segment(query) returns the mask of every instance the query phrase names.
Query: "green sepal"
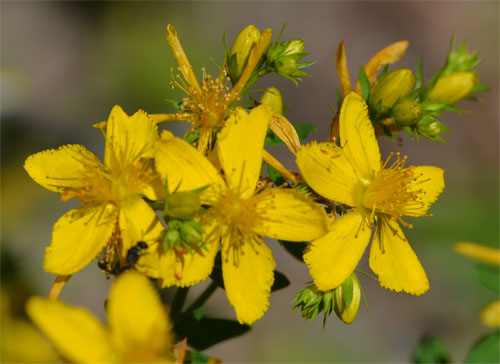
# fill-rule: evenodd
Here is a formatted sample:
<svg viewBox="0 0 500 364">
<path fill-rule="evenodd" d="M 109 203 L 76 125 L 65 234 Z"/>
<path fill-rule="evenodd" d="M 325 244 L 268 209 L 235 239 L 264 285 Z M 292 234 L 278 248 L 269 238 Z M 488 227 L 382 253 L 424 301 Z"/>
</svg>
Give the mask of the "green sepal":
<svg viewBox="0 0 500 364">
<path fill-rule="evenodd" d="M 184 110 L 184 105 L 183 101 L 179 101 L 167 98 L 165 98 L 164 101 L 173 106 L 177 111 L 181 111 Z"/>
<path fill-rule="evenodd" d="M 345 306 L 345 307 L 349 307 L 352 301 L 353 297 L 353 284 L 352 275 L 350 275 L 342 285 L 342 295 L 344 300 Z"/>
<path fill-rule="evenodd" d="M 467 355 L 465 362 L 466 364 L 473 363 L 500 363 L 500 332 L 498 329 L 480 338 L 471 349 Z"/>
<path fill-rule="evenodd" d="M 371 90 L 370 83 L 368 79 L 363 65 L 361 65 L 359 71 L 359 79 L 362 95 L 366 102 L 368 103 L 369 101 L 370 94 Z"/>
</svg>

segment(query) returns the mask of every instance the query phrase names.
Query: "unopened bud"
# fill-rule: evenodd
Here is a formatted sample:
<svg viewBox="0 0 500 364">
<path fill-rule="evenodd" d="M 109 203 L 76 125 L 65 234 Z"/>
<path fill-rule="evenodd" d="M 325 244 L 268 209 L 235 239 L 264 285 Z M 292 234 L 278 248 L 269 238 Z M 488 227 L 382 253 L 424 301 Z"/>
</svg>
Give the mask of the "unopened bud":
<svg viewBox="0 0 500 364">
<path fill-rule="evenodd" d="M 439 135 L 441 131 L 441 126 L 439 122 L 435 120 L 429 120 L 426 118 L 424 118 L 416 124 L 418 130 L 420 134 L 425 135 L 429 137 L 435 137 Z"/>
<path fill-rule="evenodd" d="M 411 70 L 406 68 L 399 68 L 388 73 L 385 78 L 376 85 L 370 97 L 370 104 L 373 108 L 377 107 L 380 102 L 382 106 L 390 108 L 399 100 L 409 95 L 416 83 L 416 79 Z"/>
<path fill-rule="evenodd" d="M 439 78 L 426 99 L 436 102 L 444 102 L 453 104 L 467 96 L 478 81 L 477 75 L 473 72 L 455 72 Z"/>
<path fill-rule="evenodd" d="M 294 300 L 294 310 L 300 307 L 302 317 L 309 320 L 314 320 L 321 310 L 321 304 L 323 296 L 322 292 L 318 291 L 315 285 L 311 285 L 299 291 L 297 296 Z"/>
<path fill-rule="evenodd" d="M 281 55 L 283 56 L 287 56 L 292 55 L 303 53 L 305 47 L 305 43 L 304 40 L 300 39 L 293 39 L 291 40 L 290 40 L 288 45 L 285 50 Z"/>
<path fill-rule="evenodd" d="M 355 274 L 353 272 L 350 277 L 341 285 L 335 289 L 334 297 L 335 305 L 334 309 L 337 315 L 343 322 L 347 324 L 351 324 L 356 319 L 360 303 L 361 297 L 361 293 L 360 284 Z M 350 302 L 346 302 L 349 295 L 351 297 Z"/>
<path fill-rule="evenodd" d="M 202 242 L 202 233 L 200 233 L 199 229 L 195 228 L 191 223 L 191 221 L 187 221 L 182 223 L 182 227 L 180 229 L 181 236 L 182 240 L 188 244 L 193 245 L 197 245 Z"/>
<path fill-rule="evenodd" d="M 271 87 L 266 90 L 262 96 L 260 100 L 260 103 L 269 106 L 275 113 L 282 114 L 283 104 L 282 96 L 280 90 L 274 87 Z"/>
<path fill-rule="evenodd" d="M 260 31 L 255 25 L 249 25 L 240 31 L 233 44 L 231 48 L 229 56 L 230 60 L 235 53 L 236 57 L 236 74 L 232 76 L 237 78 L 240 76 L 242 71 L 246 65 L 248 58 L 253 47 L 260 38 Z"/>
<path fill-rule="evenodd" d="M 167 210 L 167 215 L 170 217 L 175 219 L 188 220 L 192 219 L 200 209 L 201 203 L 197 193 L 193 192 L 185 191 L 182 191 L 171 194 L 166 200 Z"/>
<path fill-rule="evenodd" d="M 166 232 L 164 240 L 164 250 L 165 252 L 170 249 L 179 245 L 180 243 L 180 235 L 179 231 L 176 230 L 169 227 L 169 230 Z"/>
<path fill-rule="evenodd" d="M 280 57 L 275 63 L 275 68 L 278 73 L 281 74 L 285 75 L 290 76 L 297 70 L 297 60 L 295 56 L 283 56 L 285 57 Z"/>
<path fill-rule="evenodd" d="M 422 110 L 422 106 L 417 102 L 410 98 L 406 97 L 399 100 L 393 107 L 391 112 L 398 125 L 405 126 L 412 125 L 421 119 L 423 113 Z"/>
</svg>

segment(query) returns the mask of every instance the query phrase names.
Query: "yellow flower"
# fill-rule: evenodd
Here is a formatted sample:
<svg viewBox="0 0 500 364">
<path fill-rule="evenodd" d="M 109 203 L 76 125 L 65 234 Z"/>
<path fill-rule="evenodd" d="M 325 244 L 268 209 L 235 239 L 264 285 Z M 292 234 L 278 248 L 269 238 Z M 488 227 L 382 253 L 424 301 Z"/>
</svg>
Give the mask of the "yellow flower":
<svg viewBox="0 0 500 364">
<path fill-rule="evenodd" d="M 256 189 L 260 175 L 264 142 L 272 112 L 267 106 L 261 105 L 249 113 L 238 107 L 229 118 L 217 139 L 218 156 L 224 175 L 223 179 L 208 159 L 187 143 L 165 131 L 156 149 L 156 167 L 163 179 L 168 178 L 169 186 L 180 186 L 180 190 L 190 190 L 209 185 L 200 195 L 203 204 L 212 206 L 200 217 L 206 234 L 204 242 L 207 249 L 198 248 L 193 255 L 179 253 L 172 249 L 160 255 L 160 261 L 155 263 L 149 254 L 143 258 L 151 260 L 151 267 L 147 274 L 162 277 L 164 286 L 174 285 L 187 286 L 204 280 L 211 272 L 219 246 L 221 246 L 223 278 L 226 292 L 230 303 L 234 306 L 239 322 L 251 324 L 262 316 L 267 309 L 275 264 L 271 251 L 262 240 L 262 236 L 293 241 L 305 241 L 318 238 L 327 232 L 328 220 L 324 210 L 310 199 L 291 189 L 269 188 Z"/>
<path fill-rule="evenodd" d="M 161 114 L 151 115 L 157 122 L 178 120 L 192 123 L 190 131 L 200 128 L 200 134 L 198 142 L 198 149 L 205 155 L 212 145 L 213 129 L 223 127 L 230 112 L 229 108 L 239 97 L 266 48 L 272 35 L 272 29 L 264 30 L 252 47 L 241 75 L 231 91 L 229 92 L 227 72 L 224 65 L 221 69 L 219 76 L 215 79 L 210 75 L 205 74 L 200 86 L 197 80 L 190 63 L 179 41 L 175 27 L 169 24 L 167 28 L 168 34 L 166 38 L 178 63 L 183 79 L 173 76 L 172 87 L 182 90 L 188 97 L 183 100 L 184 109 L 176 114 Z"/>
<path fill-rule="evenodd" d="M 496 266 L 500 266 L 500 249 L 481 245 L 476 243 L 468 242 L 457 242 L 454 246 L 455 251 L 469 258 Z M 484 307 L 481 312 L 481 320 L 486 326 L 493 327 L 500 327 L 500 300 L 497 300 Z"/>
<path fill-rule="evenodd" d="M 147 278 L 139 273 L 130 271 L 120 275 L 112 285 L 107 303 L 107 310 L 108 326 L 104 326 L 91 312 L 84 308 L 71 306 L 59 301 L 53 301 L 40 297 L 32 297 L 27 304 L 27 313 L 33 321 L 51 340 L 60 354 L 71 362 L 82 363 L 116 363 L 175 362 L 172 349 L 173 341 L 168 316 L 155 290 Z"/>
<path fill-rule="evenodd" d="M 154 153 L 154 144 L 158 137 L 157 127 L 142 110 L 130 117 L 118 106 L 114 106 L 107 123 L 104 163 L 82 145 L 65 145 L 56 150 L 48 150 L 29 156 L 24 166 L 29 175 L 38 183 L 49 190 L 60 193 L 63 201 L 73 197 L 80 199 L 84 205 L 71 210 L 60 218 L 54 226 L 51 244 L 46 250 L 43 267 L 46 271 L 60 275 L 71 275 L 84 267 L 106 247 L 106 260 L 110 265 L 116 259 L 124 259 L 128 249 L 141 240 L 147 241 L 157 238 L 162 229 L 155 213 L 140 196 L 146 196 L 155 201 L 160 180 L 150 167 Z"/>
<path fill-rule="evenodd" d="M 399 226 L 398 221 L 404 223 L 402 216 L 423 217 L 444 188 L 443 171 L 438 167 L 424 166 L 403 168 L 407 158 L 398 158 L 390 167 L 385 168 L 389 162 L 381 163 L 379 148 L 364 100 L 358 94 L 350 93 L 345 99 L 340 112 L 340 147 L 332 143 L 312 143 L 303 147 L 297 154 L 297 163 L 307 183 L 319 194 L 327 198 L 352 207 L 352 211 L 341 216 L 334 222 L 331 232 L 319 239 L 312 242 L 304 256 L 316 285 L 321 290 L 330 290 L 342 284 L 356 267 L 370 239 L 373 222 L 376 226 L 370 253 L 370 267 L 378 275 L 381 286 L 396 291 L 403 291 L 418 295 L 428 291 L 429 285 L 425 272 Z"/>
</svg>

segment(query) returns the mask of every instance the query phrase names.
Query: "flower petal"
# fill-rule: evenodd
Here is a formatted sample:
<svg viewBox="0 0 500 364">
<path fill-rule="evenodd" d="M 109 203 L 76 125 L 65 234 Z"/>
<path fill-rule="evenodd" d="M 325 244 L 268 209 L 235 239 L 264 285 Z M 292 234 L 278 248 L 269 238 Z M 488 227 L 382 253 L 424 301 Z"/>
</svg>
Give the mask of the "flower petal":
<svg viewBox="0 0 500 364">
<path fill-rule="evenodd" d="M 64 192 L 69 188 L 75 189 L 87 187 L 86 183 L 82 181 L 81 177 L 85 175 L 86 171 L 102 169 L 103 165 L 96 156 L 82 145 L 66 145 L 56 149 L 52 149 L 33 154 L 26 159 L 24 167 L 32 179 L 39 184 L 49 190 L 60 193 Z"/>
<path fill-rule="evenodd" d="M 241 108 L 237 108 L 226 122 L 226 126 L 222 129 L 218 136 L 218 152 L 220 161 L 224 171 L 226 180 L 229 186 L 234 190 L 239 192 L 242 198 L 247 198 L 253 194 L 259 177 L 262 163 L 262 153 L 264 145 L 264 141 L 272 114 L 272 111 L 265 105 L 261 105 L 251 110 L 249 114 Z"/>
<path fill-rule="evenodd" d="M 411 294 L 420 295 L 426 292 L 429 288 L 429 283 L 425 272 L 417 257 L 405 237 L 397 221 L 392 219 L 379 218 L 377 222 L 378 226 L 371 246 L 369 263 L 370 267 L 377 275 L 381 286 L 397 292 L 404 291 Z"/>
<path fill-rule="evenodd" d="M 275 267 L 275 263 L 271 251 L 263 241 L 257 237 L 244 236 L 227 233 L 223 234 L 222 257 L 222 265 L 224 285 L 230 304 L 234 306 L 237 318 L 240 323 L 244 323 L 251 324 L 262 317 L 267 310 L 269 305 L 270 290 L 274 280 L 273 272 Z"/>
<path fill-rule="evenodd" d="M 371 228 L 367 226 L 364 216 L 359 212 L 352 212 L 338 218 L 332 226 L 332 231 L 323 237 L 312 242 L 306 249 L 304 256 L 304 261 L 308 265 L 315 284 L 319 290 L 327 291 L 336 288 L 344 282 L 355 269 L 369 241 L 371 233 Z"/>
<path fill-rule="evenodd" d="M 303 146 L 297 154 L 297 164 L 305 180 L 310 187 L 320 195 L 332 200 L 351 206 L 359 206 L 363 187 L 361 182 L 358 178 L 354 169 L 344 152 L 344 150 L 333 143 L 319 143 L 313 142 Z"/>
<path fill-rule="evenodd" d="M 111 343 L 109 339 L 109 333 L 96 317 L 86 309 L 78 307 L 72 307 L 60 301 L 53 301 L 40 297 L 35 296 L 29 299 L 27 303 L 26 310 L 29 316 L 44 333 L 49 337 L 63 357 L 72 362 L 81 363 L 103 363 L 118 362 L 118 359 L 113 351 Z"/>
<path fill-rule="evenodd" d="M 119 224 L 122 241 L 122 256 L 126 257 L 128 251 L 132 246 L 136 245 L 140 240 L 150 244 L 159 238 L 164 229 L 156 214 L 153 210 L 144 200 L 137 196 L 131 196 L 120 204 Z"/>
<path fill-rule="evenodd" d="M 269 127 L 285 144 L 290 151 L 295 155 L 300 149 L 301 145 L 300 140 L 296 131 L 292 124 L 287 118 L 280 114 L 274 113 L 271 119 Z"/>
<path fill-rule="evenodd" d="M 184 254 L 176 253 L 172 248 L 160 257 L 161 270 L 162 287 L 166 287 L 174 285 L 184 287 L 193 285 L 203 281 L 207 278 L 212 271 L 216 255 L 218 251 L 220 237 L 217 232 L 218 227 L 215 222 L 211 224 L 204 224 L 203 229 L 205 230 L 204 241 L 207 250 L 202 248 L 194 249 L 193 254 L 187 252 Z"/>
<path fill-rule="evenodd" d="M 156 144 L 155 151 L 156 169 L 164 182 L 168 177 L 169 192 L 173 192 L 178 186 L 180 190 L 191 190 L 206 186 L 212 186 L 215 188 L 209 188 L 202 192 L 201 199 L 213 199 L 213 195 L 214 189 L 225 185 L 224 181 L 212 164 L 200 152 L 183 140 L 174 136 L 173 134 L 167 131 L 163 131 L 160 141 Z"/>
<path fill-rule="evenodd" d="M 107 123 L 105 155 L 105 164 L 113 170 L 117 169 L 120 170 L 127 166 L 136 162 L 142 158 L 153 158 L 154 154 L 154 144 L 158 137 L 157 124 L 153 122 L 144 111 L 140 110 L 130 117 L 126 114 L 120 106 L 115 105 L 110 114 Z"/>
<path fill-rule="evenodd" d="M 108 318 L 113 340 L 119 351 L 129 355 L 135 351 L 153 356 L 172 346 L 172 338 L 169 332 L 169 320 L 164 307 L 155 289 L 145 276 L 137 272 L 130 271 L 120 275 L 112 285 L 107 306 Z"/>
<path fill-rule="evenodd" d="M 352 91 L 344 100 L 340 113 L 340 132 L 341 146 L 354 168 L 360 179 L 364 180 L 371 181 L 375 173 L 381 169 L 381 160 L 379 148 L 372 123 L 369 118 L 367 106 L 362 97 Z"/>
<path fill-rule="evenodd" d="M 343 97 L 347 96 L 352 90 L 346 56 L 345 51 L 344 42 L 342 41 L 339 45 L 337 50 L 335 59 L 336 67 L 342 91 Z"/>
<path fill-rule="evenodd" d="M 115 227 L 116 219 L 116 209 L 112 204 L 87 204 L 75 209 L 71 210 L 60 218 L 54 226 L 51 244 L 46 248 L 46 252 L 44 260 L 44 269 L 48 272 L 60 275 L 69 275 L 78 271 L 88 264 L 102 249 L 110 238 Z"/>
<path fill-rule="evenodd" d="M 408 216 L 422 216 L 426 214 L 432 203 L 436 201 L 438 197 L 444 188 L 444 180 L 443 176 L 444 172 L 441 168 L 430 166 L 416 166 L 414 174 L 414 179 L 409 187 L 409 191 L 421 191 L 418 194 L 418 203 L 410 200 L 405 207 L 405 211 L 404 214 Z"/>
<path fill-rule="evenodd" d="M 458 253 L 462 255 L 480 262 L 482 262 L 494 265 L 500 265 L 500 249 L 475 243 L 462 241 L 464 242 L 456 242 L 454 245 L 454 250 Z"/>
<path fill-rule="evenodd" d="M 292 241 L 307 241 L 318 238 L 326 234 L 329 228 L 329 222 L 324 209 L 310 199 L 298 192 L 290 189 L 274 189 L 261 192 L 263 198 L 258 201 L 256 208 L 262 221 L 254 230 L 257 234 L 277 239 Z"/>
</svg>

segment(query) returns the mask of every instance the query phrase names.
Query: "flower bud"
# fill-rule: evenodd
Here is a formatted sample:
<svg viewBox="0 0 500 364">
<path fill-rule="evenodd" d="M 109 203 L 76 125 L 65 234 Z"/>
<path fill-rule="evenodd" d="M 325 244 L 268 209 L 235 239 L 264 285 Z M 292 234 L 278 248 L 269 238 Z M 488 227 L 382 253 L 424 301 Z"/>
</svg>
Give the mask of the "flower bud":
<svg viewBox="0 0 500 364">
<path fill-rule="evenodd" d="M 275 68 L 278 73 L 281 74 L 285 75 L 290 76 L 297 70 L 297 60 L 295 56 L 283 56 L 285 57 L 280 57 L 275 63 Z"/>
<path fill-rule="evenodd" d="M 180 243 L 180 234 L 178 230 L 170 228 L 170 226 L 169 225 L 169 230 L 166 232 L 164 240 L 164 250 L 165 252 L 171 248 L 178 246 Z"/>
<path fill-rule="evenodd" d="M 172 194 L 166 199 L 167 211 L 168 216 L 175 219 L 188 220 L 192 219 L 200 209 L 201 203 L 197 193 L 193 192 L 185 191 L 180 191 Z"/>
<path fill-rule="evenodd" d="M 351 324 L 356 318 L 358 311 L 360 303 L 361 297 L 361 291 L 360 284 L 355 274 L 353 272 L 350 277 L 341 285 L 335 289 L 334 297 L 335 305 L 334 309 L 337 315 L 343 322 L 347 324 Z M 347 295 L 351 297 L 350 302 L 346 302 Z"/>
<path fill-rule="evenodd" d="M 256 26 L 252 25 L 248 25 L 239 33 L 234 42 L 231 48 L 229 55 L 230 60 L 235 53 L 237 63 L 234 77 L 239 78 L 243 70 L 246 65 L 248 58 L 253 47 L 260 38 L 260 32 Z"/>
<path fill-rule="evenodd" d="M 281 55 L 283 56 L 287 56 L 292 55 L 303 53 L 305 46 L 305 44 L 304 40 L 300 39 L 294 39 L 290 40 L 288 45 Z"/>
<path fill-rule="evenodd" d="M 450 74 L 440 77 L 428 95 L 426 99 L 436 102 L 444 102 L 454 104 L 468 95 L 478 80 L 477 75 L 473 72 L 455 72 Z"/>
<path fill-rule="evenodd" d="M 180 232 L 182 240 L 188 244 L 193 245 L 197 245 L 202 242 L 202 232 L 199 231 L 199 229 L 195 228 L 191 222 L 191 221 L 187 221 L 182 223 L 182 227 L 180 228 Z M 195 224 L 196 222 L 193 221 Z"/>
<path fill-rule="evenodd" d="M 323 296 L 323 293 L 318 290 L 315 285 L 310 285 L 303 289 L 298 292 L 298 296 L 294 300 L 294 310 L 300 307 L 302 317 L 309 320 L 314 320 L 321 310 L 321 304 Z"/>
<path fill-rule="evenodd" d="M 434 121 L 430 121 L 426 118 L 422 119 L 421 120 L 421 121 L 416 124 L 417 128 L 420 134 L 425 135 L 432 138 L 432 137 L 436 137 L 440 134 L 441 130 L 441 126 L 439 122 L 435 120 Z"/>
<path fill-rule="evenodd" d="M 264 93 L 261 98 L 259 102 L 268 106 L 272 109 L 275 113 L 282 114 L 283 104 L 282 96 L 280 90 L 274 87 L 270 87 Z"/>
<path fill-rule="evenodd" d="M 417 102 L 410 98 L 406 97 L 399 100 L 393 107 L 391 112 L 398 125 L 405 126 L 412 125 L 421 119 L 423 113 L 422 110 L 422 106 Z"/>
<path fill-rule="evenodd" d="M 384 106 L 390 108 L 400 99 L 405 97 L 410 94 L 414 87 L 416 82 L 416 79 L 411 70 L 406 68 L 399 68 L 388 73 L 385 78 L 376 85 L 370 97 L 370 105 L 374 108 L 378 106 L 379 102 Z"/>
</svg>

